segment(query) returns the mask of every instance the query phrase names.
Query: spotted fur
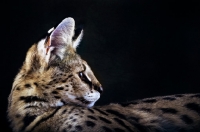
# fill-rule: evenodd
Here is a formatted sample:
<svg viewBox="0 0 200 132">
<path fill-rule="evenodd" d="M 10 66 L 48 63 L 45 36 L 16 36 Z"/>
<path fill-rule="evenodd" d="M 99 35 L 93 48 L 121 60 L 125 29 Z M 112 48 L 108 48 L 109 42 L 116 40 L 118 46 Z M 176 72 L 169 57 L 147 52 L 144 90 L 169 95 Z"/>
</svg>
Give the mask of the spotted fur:
<svg viewBox="0 0 200 132">
<path fill-rule="evenodd" d="M 29 49 L 24 63 L 16 77 L 9 97 L 8 118 L 11 123 L 11 127 L 14 132 L 196 132 L 200 131 L 200 94 L 185 94 L 165 96 L 156 97 L 137 100 L 125 103 L 113 104 L 102 106 L 93 106 L 100 96 L 100 94 L 103 90 L 101 85 L 94 75 L 88 64 L 76 53 L 76 49 L 82 37 L 82 30 L 75 30 L 75 21 L 71 18 L 66 18 L 54 29 L 49 30 L 48 35 Z"/>
</svg>

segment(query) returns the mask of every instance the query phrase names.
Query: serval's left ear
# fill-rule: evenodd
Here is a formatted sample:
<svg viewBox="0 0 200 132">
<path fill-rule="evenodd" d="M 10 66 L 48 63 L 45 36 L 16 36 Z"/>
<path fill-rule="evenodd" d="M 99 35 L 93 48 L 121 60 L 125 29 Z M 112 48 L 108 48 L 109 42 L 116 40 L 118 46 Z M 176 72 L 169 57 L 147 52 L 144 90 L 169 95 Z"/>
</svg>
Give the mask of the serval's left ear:
<svg viewBox="0 0 200 132">
<path fill-rule="evenodd" d="M 65 53 L 69 54 L 76 51 L 76 47 L 77 47 L 82 37 L 83 32 L 82 29 L 80 31 L 79 29 L 75 30 L 75 22 L 73 18 L 65 18 L 55 29 L 53 28 L 48 31 L 49 35 L 47 36 L 45 40 L 39 42 L 38 45 L 38 50 L 39 54 L 46 60 L 47 64 L 50 58 L 51 57 L 55 55 L 59 57 L 61 58 L 59 59 L 63 59 Z"/>
</svg>

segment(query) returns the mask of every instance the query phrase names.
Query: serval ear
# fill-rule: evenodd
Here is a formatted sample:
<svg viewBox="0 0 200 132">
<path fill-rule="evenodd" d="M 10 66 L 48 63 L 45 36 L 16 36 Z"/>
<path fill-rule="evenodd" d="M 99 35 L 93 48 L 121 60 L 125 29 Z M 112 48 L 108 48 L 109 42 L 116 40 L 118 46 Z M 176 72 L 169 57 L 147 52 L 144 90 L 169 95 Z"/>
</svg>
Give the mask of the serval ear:
<svg viewBox="0 0 200 132">
<path fill-rule="evenodd" d="M 79 28 L 76 28 L 74 33 L 73 40 L 73 48 L 76 49 L 80 42 L 83 36 L 83 32 L 82 27 L 77 27 Z"/>
<path fill-rule="evenodd" d="M 64 57 L 65 56 L 71 54 L 75 54 L 76 48 L 78 45 L 82 37 L 82 29 L 78 28 L 75 31 L 75 22 L 73 18 L 65 18 L 55 29 L 53 28 L 48 31 L 48 35 L 44 39 L 40 40 L 37 44 L 35 44 L 31 47 L 27 53 L 23 69 L 30 72 L 31 71 L 35 72 L 36 71 L 42 71 L 46 68 L 44 67 L 48 67 L 49 62 L 53 61 L 54 59 L 58 59 L 62 60 Z"/>
<path fill-rule="evenodd" d="M 58 56 L 62 60 L 64 56 L 66 53 L 69 54 L 76 51 L 76 47 L 77 47 L 82 37 L 82 29 L 78 31 L 79 30 L 75 30 L 75 22 L 73 18 L 65 18 L 55 29 L 53 28 L 48 31 L 48 34 L 45 40 L 41 40 L 38 44 L 38 51 L 40 55 L 41 56 L 45 59 L 48 64 L 49 61 L 51 56 Z"/>
</svg>

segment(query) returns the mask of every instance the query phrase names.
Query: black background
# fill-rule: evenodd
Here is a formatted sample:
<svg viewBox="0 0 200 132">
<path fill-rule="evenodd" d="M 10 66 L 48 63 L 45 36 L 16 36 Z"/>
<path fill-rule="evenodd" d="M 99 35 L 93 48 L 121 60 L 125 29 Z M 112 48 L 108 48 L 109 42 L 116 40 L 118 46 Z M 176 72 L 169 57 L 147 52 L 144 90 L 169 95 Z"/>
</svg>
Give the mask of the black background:
<svg viewBox="0 0 200 132">
<path fill-rule="evenodd" d="M 1 116 L 3 120 L 3 126 L 6 126 L 6 131 L 9 131 L 6 120 L 7 99 L 10 92 L 13 80 L 24 60 L 27 49 L 51 28 L 62 20 L 67 17 L 72 17 L 75 19 L 77 26 L 81 25 L 84 29 L 84 37 L 77 51 L 89 64 L 104 88 L 104 92 L 96 105 L 101 105 L 113 102 L 123 102 L 148 97 L 173 94 L 189 93 L 200 92 L 200 3 L 196 1 L 144 0 L 41 0 L 14 1 L 10 0 L 9 7 L 9 20 L 1 27 L 6 29 L 3 36 L 1 47 L 1 87 L 0 91 L 1 105 Z"/>
</svg>

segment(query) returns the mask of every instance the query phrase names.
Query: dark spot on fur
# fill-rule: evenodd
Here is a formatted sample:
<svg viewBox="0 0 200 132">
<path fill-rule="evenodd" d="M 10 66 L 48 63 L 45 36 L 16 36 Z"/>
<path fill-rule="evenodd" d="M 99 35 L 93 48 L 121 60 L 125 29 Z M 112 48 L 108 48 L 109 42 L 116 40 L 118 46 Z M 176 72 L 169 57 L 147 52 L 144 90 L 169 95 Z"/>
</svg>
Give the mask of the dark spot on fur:
<svg viewBox="0 0 200 132">
<path fill-rule="evenodd" d="M 64 83 L 67 81 L 65 80 L 60 81 L 63 83 Z"/>
<path fill-rule="evenodd" d="M 31 86 L 32 85 L 28 84 L 23 85 L 26 87 L 24 88 L 31 88 Z"/>
<path fill-rule="evenodd" d="M 200 106 L 198 104 L 194 103 L 189 103 L 185 105 L 185 107 L 198 113 L 199 115 L 200 113 Z"/>
<path fill-rule="evenodd" d="M 60 99 L 62 97 L 58 96 L 53 96 L 57 99 Z"/>
<path fill-rule="evenodd" d="M 176 98 L 170 97 L 164 97 L 163 100 L 167 100 L 171 101 L 176 100 Z"/>
<path fill-rule="evenodd" d="M 61 99 L 61 101 L 65 106 L 66 104 L 66 102 Z"/>
<path fill-rule="evenodd" d="M 141 108 L 140 110 L 144 111 L 149 112 L 152 110 L 148 108 Z"/>
<path fill-rule="evenodd" d="M 109 109 L 108 109 L 105 111 L 116 116 L 122 119 L 126 119 L 126 117 L 122 114 L 117 111 Z"/>
<path fill-rule="evenodd" d="M 45 96 L 49 95 L 47 93 L 43 93 L 44 97 Z"/>
<path fill-rule="evenodd" d="M 148 100 L 143 100 L 144 103 L 154 103 L 158 101 L 155 99 L 146 99 Z"/>
<path fill-rule="evenodd" d="M 107 116 L 109 115 L 103 111 L 99 110 L 101 109 L 95 108 L 94 109 L 96 110 L 100 113 Z"/>
<path fill-rule="evenodd" d="M 94 122 L 90 121 L 86 121 L 86 125 L 89 127 L 94 127 L 96 124 Z"/>
<path fill-rule="evenodd" d="M 98 120 L 93 116 L 89 116 L 87 117 L 94 120 Z"/>
<path fill-rule="evenodd" d="M 130 127 L 126 125 L 121 119 L 115 118 L 114 119 L 117 123 L 125 128 L 130 131 L 133 131 L 129 128 Z"/>
<path fill-rule="evenodd" d="M 58 80 L 56 79 L 51 80 L 54 82 Z"/>
<path fill-rule="evenodd" d="M 88 108 L 88 109 L 91 113 L 95 113 L 94 112 L 93 110 Z"/>
<path fill-rule="evenodd" d="M 85 104 L 88 104 L 90 102 L 86 100 L 82 97 L 78 98 L 75 99 L 78 100 Z M 83 111 L 80 112 L 83 113 Z"/>
<path fill-rule="evenodd" d="M 16 90 L 20 90 L 20 87 L 17 87 Z"/>
<path fill-rule="evenodd" d="M 161 109 L 163 113 L 165 113 L 176 114 L 178 111 L 176 109 L 170 108 L 160 108 L 160 111 Z"/>
<path fill-rule="evenodd" d="M 68 78 L 72 77 L 74 75 L 69 75 Z"/>
<path fill-rule="evenodd" d="M 62 114 L 65 114 L 67 110 L 65 110 L 67 109 L 63 110 Z"/>
<path fill-rule="evenodd" d="M 147 127 L 145 127 L 139 123 L 135 122 L 136 121 L 132 122 L 130 121 L 131 124 L 138 129 L 139 132 L 149 132 L 149 128 Z M 160 131 L 156 131 L 155 129 L 151 131 L 158 132 L 162 132 Z"/>
<path fill-rule="evenodd" d="M 69 119 L 73 119 L 72 115 Z"/>
<path fill-rule="evenodd" d="M 67 88 L 65 91 L 69 91 Z"/>
<path fill-rule="evenodd" d="M 33 115 L 35 116 L 31 116 L 28 114 L 26 114 L 23 120 L 24 125 L 23 126 L 21 130 L 23 131 L 37 116 Z"/>
<path fill-rule="evenodd" d="M 59 90 L 63 90 L 65 88 L 61 87 L 58 87 L 55 89 Z"/>
<path fill-rule="evenodd" d="M 46 86 L 44 87 L 47 89 L 50 87 Z"/>
<path fill-rule="evenodd" d="M 83 128 L 79 125 L 77 126 L 75 126 L 76 131 L 82 131 Z"/>
<path fill-rule="evenodd" d="M 69 87 L 69 85 L 64 85 L 67 87 Z"/>
<path fill-rule="evenodd" d="M 103 117 L 100 117 L 98 118 L 106 123 L 111 124 L 112 122 Z"/>
<path fill-rule="evenodd" d="M 52 91 L 53 94 L 58 94 L 58 92 L 56 91 Z"/>
<path fill-rule="evenodd" d="M 187 124 L 192 124 L 193 122 L 193 121 L 190 117 L 186 115 L 182 115 L 181 118 L 182 122 L 183 121 Z"/>
<path fill-rule="evenodd" d="M 71 127 L 72 129 L 72 125 L 68 125 L 69 130 Z"/>
<path fill-rule="evenodd" d="M 22 116 L 20 114 L 16 114 L 15 117 L 18 118 Z"/>
<path fill-rule="evenodd" d="M 102 126 L 102 128 L 104 131 L 105 132 L 113 132 L 111 129 L 105 126 Z"/>
<path fill-rule="evenodd" d="M 132 117 L 134 116 L 127 118 L 132 121 L 138 122 L 140 118 L 136 117 Z"/>
<path fill-rule="evenodd" d="M 35 81 L 33 84 L 37 87 L 38 87 L 38 85 Z"/>
<path fill-rule="evenodd" d="M 39 98 L 36 96 L 22 96 L 21 95 L 20 100 L 22 100 L 26 103 L 30 103 L 35 101 L 42 102 L 48 102 L 44 99 Z"/>
<path fill-rule="evenodd" d="M 76 122 L 76 119 L 73 119 L 72 122 Z"/>
<path fill-rule="evenodd" d="M 67 113 L 71 114 L 74 110 L 76 108 L 71 108 L 71 110 Z"/>
<path fill-rule="evenodd" d="M 125 131 L 119 128 L 114 128 L 114 131 L 117 132 L 125 132 Z"/>
<path fill-rule="evenodd" d="M 55 84 L 53 83 L 55 82 L 51 81 L 46 85 L 50 85 Z"/>
</svg>

